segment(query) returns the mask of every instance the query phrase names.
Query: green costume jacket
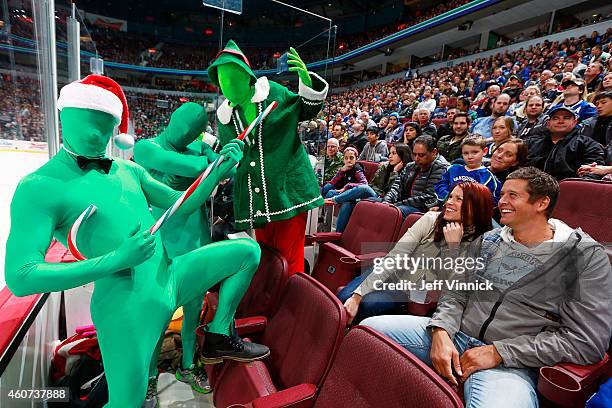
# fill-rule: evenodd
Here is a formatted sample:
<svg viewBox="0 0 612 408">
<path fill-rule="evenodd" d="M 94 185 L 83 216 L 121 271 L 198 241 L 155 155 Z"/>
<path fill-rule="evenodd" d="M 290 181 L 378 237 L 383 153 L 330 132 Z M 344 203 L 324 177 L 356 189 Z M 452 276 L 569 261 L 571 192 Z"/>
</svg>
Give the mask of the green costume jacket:
<svg viewBox="0 0 612 408">
<path fill-rule="evenodd" d="M 259 228 L 272 221 L 286 220 L 323 204 L 317 180 L 305 150 L 297 133 L 297 122 L 314 118 L 322 108 L 328 89 L 328 84 L 318 75 L 311 73 L 313 88 L 306 87 L 300 80 L 298 95 L 283 86 L 264 77 L 258 77 L 252 102 L 256 104 L 258 115 L 273 101 L 278 101 L 278 107 L 261 123 L 253 130 L 244 150 L 244 156 L 237 169 L 234 187 L 234 205 L 235 225 L 237 229 Z M 241 108 L 234 109 L 226 99 L 217 111 L 218 132 L 219 140 L 223 145 L 235 138 L 248 124 Z"/>
</svg>

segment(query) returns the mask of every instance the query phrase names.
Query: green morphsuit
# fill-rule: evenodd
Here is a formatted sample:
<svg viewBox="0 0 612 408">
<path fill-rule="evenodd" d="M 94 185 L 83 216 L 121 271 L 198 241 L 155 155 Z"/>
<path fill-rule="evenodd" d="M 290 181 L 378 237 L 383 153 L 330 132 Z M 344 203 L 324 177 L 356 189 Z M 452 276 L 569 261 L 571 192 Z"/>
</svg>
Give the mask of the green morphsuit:
<svg viewBox="0 0 612 408">
<path fill-rule="evenodd" d="M 182 105 L 173 113 L 166 129 L 157 137 L 138 141 L 134 148 L 134 160 L 141 165 L 156 179 L 176 190 L 183 191 L 219 156 L 205 143 L 197 139 L 207 126 L 207 113 L 200 104 L 189 102 Z M 163 244 L 169 258 L 175 258 L 211 242 L 206 206 L 202 206 L 200 210 L 184 216 L 173 216 L 160 230 Z M 187 369 L 192 365 L 195 352 L 196 340 L 195 330 L 198 324 L 203 300 L 200 298 L 189 304 L 183 306 L 184 315 L 181 334 L 183 350 L 182 367 Z M 153 206 L 152 211 L 155 218 L 160 218 L 166 209 Z M 149 375 L 154 376 L 157 372 L 157 364 L 151 364 Z"/>
<path fill-rule="evenodd" d="M 113 159 L 107 174 L 101 162 L 83 162 L 83 158 L 104 158 L 104 151 L 122 112 L 111 114 L 106 111 L 117 111 L 114 100 L 112 110 L 102 103 L 102 98 L 80 98 L 78 103 L 66 104 L 70 92 L 62 90 L 59 101 L 64 147 L 54 157 L 36 171 L 22 179 L 17 188 L 11 204 L 11 228 L 6 248 L 5 274 L 7 286 L 17 296 L 70 289 L 93 281 L 95 285 L 90 308 L 93 321 L 96 327 L 109 389 L 108 408 L 139 408 L 145 398 L 149 370 L 157 343 L 178 306 L 201 300 L 208 289 L 221 281 L 219 308 L 209 329 L 209 333 L 229 334 L 235 311 L 259 263 L 260 249 L 252 240 L 234 240 L 206 245 L 170 259 L 164 250 L 161 233 L 151 236 L 148 230 L 155 220 L 148 207 L 170 208 L 182 193 L 156 180 L 141 166 L 126 160 Z M 221 152 L 226 158 L 178 209 L 175 216 L 184 217 L 199 211 L 220 180 L 226 177 L 242 156 L 243 142 L 231 141 Z M 70 264 L 53 264 L 44 261 L 44 255 L 53 237 L 65 244 L 71 226 L 83 210 L 91 204 L 97 206 L 97 212 L 81 226 L 77 240 L 80 252 L 88 259 Z M 98 75 L 73 83 L 83 85 L 75 94 L 91 92 L 82 82 L 96 76 L 103 85 L 113 80 Z"/>
</svg>

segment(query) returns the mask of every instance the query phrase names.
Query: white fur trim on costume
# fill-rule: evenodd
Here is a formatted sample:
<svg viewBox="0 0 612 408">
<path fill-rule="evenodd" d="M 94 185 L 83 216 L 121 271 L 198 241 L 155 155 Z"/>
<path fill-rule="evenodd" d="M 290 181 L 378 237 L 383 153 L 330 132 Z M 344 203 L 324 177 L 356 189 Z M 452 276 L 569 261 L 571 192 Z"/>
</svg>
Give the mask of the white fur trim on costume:
<svg viewBox="0 0 612 408">
<path fill-rule="evenodd" d="M 60 94 L 57 102 L 57 106 L 60 111 L 66 107 L 90 109 L 105 112 L 112 115 L 116 120 L 117 124 L 121 122 L 123 107 L 121 100 L 113 93 L 98 86 L 94 85 L 85 84 L 77 82 L 73 82 L 65 86 L 60 90 Z"/>
<path fill-rule="evenodd" d="M 226 125 L 230 122 L 233 111 L 233 108 L 229 106 L 229 100 L 225 99 L 222 103 L 217 110 L 217 117 L 222 124 Z"/>
<path fill-rule="evenodd" d="M 258 78 L 255 84 L 255 91 L 253 96 L 250 102 L 257 103 L 262 102 L 267 99 L 270 91 L 270 85 L 267 77 L 263 76 Z"/>
<path fill-rule="evenodd" d="M 255 91 L 253 96 L 250 102 L 257 103 L 262 102 L 267 99 L 270 91 L 270 85 L 268 80 L 265 76 L 257 79 L 255 86 Z M 229 100 L 226 99 L 219 107 L 217 110 L 217 117 L 222 124 L 226 125 L 230 122 L 233 111 L 233 108 L 229 104 Z"/>
<path fill-rule="evenodd" d="M 310 77 L 314 76 L 326 85 L 322 91 L 317 91 L 307 86 L 303 83 L 300 77 L 299 82 L 298 94 L 306 99 L 316 101 L 324 101 L 327 95 L 329 87 L 328 83 L 320 76 L 313 72 L 309 72 Z"/>
<path fill-rule="evenodd" d="M 124 133 L 120 133 L 115 136 L 113 140 L 115 145 L 120 149 L 123 150 L 127 150 L 133 147 L 135 143 L 134 137 L 131 135 Z"/>
</svg>

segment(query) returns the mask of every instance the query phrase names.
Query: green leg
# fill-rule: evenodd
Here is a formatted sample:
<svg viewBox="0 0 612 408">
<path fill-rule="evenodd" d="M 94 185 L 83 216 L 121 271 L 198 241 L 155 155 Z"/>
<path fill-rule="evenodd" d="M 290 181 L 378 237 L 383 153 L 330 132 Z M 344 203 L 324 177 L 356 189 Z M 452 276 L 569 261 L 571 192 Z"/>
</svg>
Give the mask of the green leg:
<svg viewBox="0 0 612 408">
<path fill-rule="evenodd" d="M 181 332 L 182 346 L 183 355 L 182 358 L 182 368 L 189 368 L 194 362 L 196 343 L 196 334 L 195 332 L 198 325 L 203 303 L 203 297 L 200 297 L 188 303 L 183 305 L 184 314 Z"/>
<path fill-rule="evenodd" d="M 178 294 L 177 304 L 186 304 L 202 297 L 206 291 L 219 282 L 224 280 L 220 290 L 219 303 L 215 317 L 209 326 L 211 332 L 228 335 L 234 318 L 234 314 L 239 303 L 250 283 L 252 277 L 258 266 L 260 258 L 260 249 L 257 243 L 249 239 L 239 239 L 210 244 L 176 258 L 171 266 L 177 283 L 176 289 Z"/>
</svg>

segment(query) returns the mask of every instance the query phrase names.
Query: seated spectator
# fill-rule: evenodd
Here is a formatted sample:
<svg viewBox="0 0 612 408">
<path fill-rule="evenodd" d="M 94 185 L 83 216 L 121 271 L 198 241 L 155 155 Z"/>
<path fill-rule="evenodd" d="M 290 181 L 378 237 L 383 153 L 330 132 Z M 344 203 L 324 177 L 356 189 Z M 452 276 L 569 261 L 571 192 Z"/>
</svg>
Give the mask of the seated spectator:
<svg viewBox="0 0 612 408">
<path fill-rule="evenodd" d="M 594 103 L 594 99 L 597 94 L 607 91 L 612 92 L 612 72 L 608 72 L 603 78 L 602 82 L 600 84 L 596 90 L 588 95 L 587 100 L 592 103 Z"/>
<path fill-rule="evenodd" d="M 444 136 L 452 134 L 452 123 L 456 114 L 458 113 L 458 108 L 449 108 L 447 111 L 447 122 L 442 124 L 437 127 L 436 138 L 439 139 Z"/>
<path fill-rule="evenodd" d="M 390 189 L 384 197 L 383 201 L 395 205 L 401 210 L 404 217 L 413 212 L 425 212 L 437 202 L 434 189 L 435 184 L 440 181 L 449 164 L 444 158 L 438 154 L 435 139 L 428 135 L 424 135 L 417 138 L 414 142 L 412 150 L 413 162 L 407 164 L 395 181 Z"/>
<path fill-rule="evenodd" d="M 457 107 L 458 113 L 461 112 L 466 113 L 470 118 L 470 122 L 476 119 L 477 115 L 475 111 L 470 110 L 470 107 L 471 103 L 469 98 L 467 97 L 462 97 L 457 99 Z M 452 122 L 449 117 L 449 123 L 453 123 Z"/>
<path fill-rule="evenodd" d="M 357 150 L 361 152 L 366 144 L 369 142 L 366 135 L 364 123 L 360 120 L 356 120 L 352 126 L 353 132 L 351 136 L 347 140 L 346 144 L 349 146 L 351 145 L 357 148 Z"/>
<path fill-rule="evenodd" d="M 417 122 L 408 122 L 404 124 L 404 129 L 403 142 L 411 148 L 413 144 L 414 140 L 422 134 L 420 127 Z"/>
<path fill-rule="evenodd" d="M 392 259 L 399 255 L 424 257 L 432 259 L 443 256 L 455 242 L 470 242 L 478 238 L 485 232 L 491 230 L 492 209 L 490 192 L 482 185 L 470 182 L 461 182 L 455 186 L 441 212 L 431 211 L 426 213 L 402 236 L 386 258 Z M 406 304 L 410 298 L 410 292 L 375 290 L 375 281 L 387 282 L 393 279 L 406 278 L 413 282 L 419 282 L 425 279 L 429 281 L 446 277 L 447 271 L 422 267 L 414 271 L 403 271 L 392 268 L 384 270 L 381 274 L 367 270 L 344 287 L 338 294 L 338 298 L 344 303 L 349 323 L 359 324 L 363 319 L 373 316 L 396 314 L 402 313 Z"/>
<path fill-rule="evenodd" d="M 435 138 L 437 138 L 437 130 L 435 125 L 431 122 L 430 117 L 430 112 L 426 109 L 422 108 L 418 108 L 414 111 L 417 115 L 417 120 L 422 134 L 426 134 L 430 135 Z"/>
<path fill-rule="evenodd" d="M 482 161 L 486 151 L 487 144 L 485 139 L 480 136 L 475 136 L 466 137 L 461 143 L 462 154 L 465 164 L 451 164 L 443 175 L 441 179 L 434 187 L 438 204 L 444 203 L 453 185 L 462 181 L 469 181 L 482 184 L 490 190 L 493 198 L 493 204 L 497 204 L 501 188 L 501 184 L 497 178 L 487 167 L 483 166 Z"/>
<path fill-rule="evenodd" d="M 466 113 L 461 112 L 456 114 L 452 124 L 453 133 L 439 139 L 437 143 L 439 153 L 444 156 L 447 161 L 452 162 L 457 159 L 461 158 L 461 142 L 468 134 L 468 130 L 471 119 Z"/>
<path fill-rule="evenodd" d="M 448 101 L 448 97 L 445 95 L 441 95 L 439 98 L 438 105 L 433 112 L 431 116 L 432 119 L 443 119 L 447 117 L 447 113 L 448 109 L 447 105 Z"/>
<path fill-rule="evenodd" d="M 480 117 L 473 122 L 470 128 L 470 133 L 478 134 L 487 139 L 491 138 L 491 131 L 494 121 L 498 118 L 506 115 L 508 109 L 510 104 L 510 96 L 506 94 L 501 94 L 496 98 L 491 115 L 486 117 Z"/>
<path fill-rule="evenodd" d="M 403 128 L 399 121 L 399 115 L 397 112 L 393 112 L 388 115 L 388 123 L 383 132 L 383 139 L 388 143 L 393 143 L 397 141 L 402 140 L 403 134 Z"/>
<path fill-rule="evenodd" d="M 410 161 L 410 149 L 405 144 L 397 143 L 391 147 L 388 161 L 381 164 L 377 170 L 370 184 L 361 184 L 345 191 L 325 201 L 329 204 L 339 204 L 341 205 L 336 224 L 336 232 L 343 232 L 347 225 L 351 214 L 357 202 L 362 199 L 368 199 L 370 198 L 382 201 L 382 197 L 388 192 L 404 165 Z"/>
<path fill-rule="evenodd" d="M 545 117 L 543 113 L 544 109 L 544 101 L 540 95 L 533 95 L 526 100 L 526 104 L 524 112 L 525 116 L 517 128 L 516 135 L 523 140 L 529 137 L 532 129 L 543 124 Z"/>
<path fill-rule="evenodd" d="M 522 139 L 514 138 L 510 138 L 501 143 L 495 151 L 489 163 L 485 164 L 496 177 L 503 184 L 510 173 L 526 164 L 528 155 L 528 146 Z"/>
<path fill-rule="evenodd" d="M 598 115 L 594 117 L 590 118 L 583 122 L 581 133 L 591 138 L 602 145 L 606 150 L 606 162 L 608 163 L 612 162 L 612 91 L 606 91 L 596 95 L 594 101 Z"/>
<path fill-rule="evenodd" d="M 386 141 L 378 139 L 378 129 L 375 125 L 367 129 L 367 139 L 368 143 L 364 146 L 359 157 L 359 160 L 363 160 L 375 162 L 387 161 L 388 159 L 389 152 Z"/>
<path fill-rule="evenodd" d="M 569 109 L 577 115 L 579 119 L 579 123 L 591 117 L 596 115 L 596 110 L 594 105 L 584 100 L 583 99 L 585 88 L 585 82 L 581 79 L 570 79 L 563 82 L 562 85 L 564 87 L 563 94 L 563 100 L 560 102 L 551 106 L 547 114 L 550 118 L 551 112 L 561 106 Z"/>
<path fill-rule="evenodd" d="M 560 180 L 577 176 L 577 171 L 582 165 L 594 163 L 603 165 L 605 155 L 603 147 L 591 138 L 580 134 L 580 129 L 576 127 L 578 120 L 577 114 L 569 107 L 561 105 L 549 110 L 550 118 L 546 129 L 528 139 L 529 151 L 528 164 L 542 170 Z M 596 178 L 592 175 L 586 175 L 583 177 Z"/>
<path fill-rule="evenodd" d="M 524 99 L 520 99 L 520 103 L 517 103 L 513 109 L 508 109 L 508 114 L 515 117 L 518 122 L 522 123 L 526 116 L 525 110 L 528 99 L 533 96 L 537 95 L 541 96 L 541 92 L 539 88 L 534 85 L 530 85 L 525 88 L 521 95 Z"/>
<path fill-rule="evenodd" d="M 462 385 L 467 407 L 535 407 L 539 405 L 537 391 L 538 368 L 564 362 L 585 365 L 599 362 L 608 350 L 612 328 L 612 269 L 603 247 L 580 229 L 572 229 L 559 220 L 550 218 L 559 194 L 558 182 L 547 174 L 532 168 L 523 168 L 512 173 L 504 184 L 499 205 L 505 226 L 483 234 L 482 245 L 473 254 L 484 261 L 484 266 L 457 275 L 452 281 L 470 283 L 485 282 L 494 289 L 468 290 L 446 287 L 433 318 L 412 316 L 379 316 L 366 319 L 360 323 L 380 331 L 400 344 L 456 386 Z M 447 242 L 458 242 L 462 236 L 460 228 L 453 228 L 445 234 Z"/>
<path fill-rule="evenodd" d="M 488 81 L 485 92 L 486 93 L 482 98 L 478 98 L 472 103 L 472 107 L 475 111 L 478 118 L 483 117 L 487 117 L 491 115 L 493 111 L 493 107 L 496 99 L 501 93 L 501 89 L 499 85 L 497 85 L 495 81 Z M 509 107 L 509 101 L 508 104 Z"/>
<path fill-rule="evenodd" d="M 492 141 L 488 141 L 486 154 L 483 158 L 483 163 L 489 163 L 495 151 L 504 141 L 509 140 L 514 132 L 515 128 L 514 129 L 515 124 L 513 118 L 508 116 L 504 116 L 496 119 L 493 124 L 491 133 Z"/>
<path fill-rule="evenodd" d="M 358 153 L 356 148 L 349 146 L 345 148 L 343 157 L 344 159 L 344 166 L 340 168 L 330 182 L 322 187 L 322 195 L 325 199 L 329 199 L 359 185 L 367 185 L 367 181 L 363 169 L 357 162 L 357 157 Z M 330 200 L 326 200 L 327 205 L 333 204 Z"/>
<path fill-rule="evenodd" d="M 325 184 L 330 181 L 337 172 L 344 164 L 344 160 L 343 156 L 339 151 L 339 143 L 337 138 L 331 138 L 327 140 L 325 161 L 324 162 L 324 172 L 323 183 Z"/>
<path fill-rule="evenodd" d="M 376 122 L 373 121 L 370 117 L 369 113 L 366 111 L 361 111 L 359 117 L 366 126 L 366 129 L 372 127 L 372 126 L 376 126 Z"/>
<path fill-rule="evenodd" d="M 603 63 L 596 61 L 589 64 L 583 76 L 586 87 L 587 93 L 591 93 L 595 91 L 602 82 L 602 75 L 604 71 Z"/>
<path fill-rule="evenodd" d="M 435 109 L 436 107 L 436 100 L 432 98 L 431 89 L 431 88 L 427 86 L 425 88 L 423 92 L 423 97 L 422 101 L 418 104 L 416 109 L 427 109 L 430 115 Z"/>
</svg>

